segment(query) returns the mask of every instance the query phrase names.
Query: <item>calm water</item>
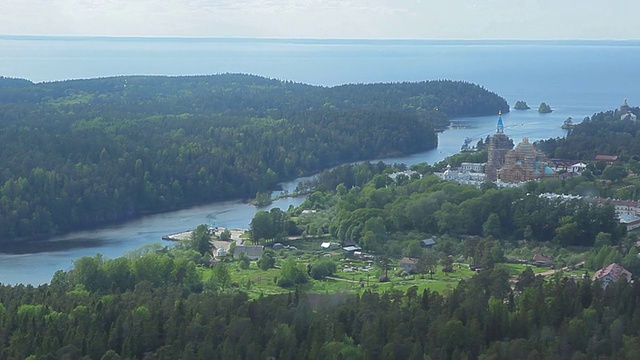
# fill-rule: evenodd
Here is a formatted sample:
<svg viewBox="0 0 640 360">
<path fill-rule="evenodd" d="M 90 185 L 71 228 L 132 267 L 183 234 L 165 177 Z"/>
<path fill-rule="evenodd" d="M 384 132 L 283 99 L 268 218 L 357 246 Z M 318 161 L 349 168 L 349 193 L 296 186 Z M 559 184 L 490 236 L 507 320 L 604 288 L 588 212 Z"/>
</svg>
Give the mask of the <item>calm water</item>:
<svg viewBox="0 0 640 360">
<path fill-rule="evenodd" d="M 627 97 L 631 106 L 640 104 L 640 70 L 640 42 L 524 42 L 502 41 L 372 41 L 209 39 L 107 39 L 85 38 L 29 38 L 0 36 L 0 75 L 42 81 L 133 74 L 187 75 L 232 72 L 248 73 L 326 86 L 349 83 L 414 81 L 437 79 L 464 80 L 480 84 L 506 98 L 512 106 L 516 100 L 524 100 L 534 109 L 543 101 L 551 105 L 554 113 L 542 115 L 533 110 L 504 114 L 505 132 L 517 141 L 524 137 L 534 140 L 565 135 L 559 126 L 569 116 L 579 120 L 596 112 L 616 108 Z M 160 241 L 160 236 L 208 223 L 229 227 L 247 227 L 256 209 L 240 202 L 223 202 L 165 214 L 150 216 L 131 222 L 94 231 L 79 232 L 18 248 L 0 250 L 0 282 L 40 284 L 48 281 L 57 269 L 69 270 L 75 258 L 100 253 L 112 258 L 146 244 Z M 385 159 L 385 161 L 412 164 L 425 161 L 432 163 L 459 151 L 465 136 L 478 140 L 494 132 L 496 116 L 474 118 L 456 119 L 452 128 L 440 134 L 438 149 L 404 157 Z M 272 205 L 283 208 L 301 203 L 302 198 L 280 200 Z M 290 182 L 284 188 L 294 189 L 296 182 Z"/>
</svg>

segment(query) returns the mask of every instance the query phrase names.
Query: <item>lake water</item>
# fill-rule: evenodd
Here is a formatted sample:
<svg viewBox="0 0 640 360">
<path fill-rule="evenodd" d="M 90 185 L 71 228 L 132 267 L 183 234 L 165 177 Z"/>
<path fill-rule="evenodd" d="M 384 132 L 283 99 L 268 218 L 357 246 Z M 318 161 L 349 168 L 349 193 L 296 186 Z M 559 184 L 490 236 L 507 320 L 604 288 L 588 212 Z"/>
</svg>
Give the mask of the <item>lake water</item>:
<svg viewBox="0 0 640 360">
<path fill-rule="evenodd" d="M 534 109 L 527 111 L 516 111 L 503 115 L 506 133 L 517 141 L 526 136 L 532 141 L 565 135 L 560 125 L 569 115 L 577 121 L 596 112 L 617 108 L 626 97 L 632 106 L 640 104 L 640 42 L 582 41 L 578 42 L 492 41 L 380 41 L 314 40 L 87 38 L 0 37 L 0 75 L 42 81 L 134 74 L 180 75 L 240 72 L 327 86 L 349 83 L 416 81 L 435 79 L 453 79 L 477 83 L 502 96 L 512 105 L 518 100 L 524 100 Z M 239 202 L 223 202 L 152 216 L 92 231 L 78 232 L 17 248 L 0 248 L 0 283 L 47 283 L 57 269 L 70 269 L 75 258 L 100 253 L 111 259 L 148 243 L 158 242 L 163 235 L 184 230 L 205 223 L 228 227 L 246 228 L 256 211 L 255 207 Z M 409 164 L 438 161 L 458 151 L 466 136 L 477 140 L 495 132 L 496 116 L 455 119 L 451 128 L 439 134 L 438 149 L 416 154 L 383 160 Z M 302 202 L 302 198 L 280 199 L 272 205 L 285 209 Z M 534 110 L 543 100 L 554 109 L 554 113 L 542 115 Z M 295 188 L 296 181 L 284 184 L 287 189 Z"/>
</svg>

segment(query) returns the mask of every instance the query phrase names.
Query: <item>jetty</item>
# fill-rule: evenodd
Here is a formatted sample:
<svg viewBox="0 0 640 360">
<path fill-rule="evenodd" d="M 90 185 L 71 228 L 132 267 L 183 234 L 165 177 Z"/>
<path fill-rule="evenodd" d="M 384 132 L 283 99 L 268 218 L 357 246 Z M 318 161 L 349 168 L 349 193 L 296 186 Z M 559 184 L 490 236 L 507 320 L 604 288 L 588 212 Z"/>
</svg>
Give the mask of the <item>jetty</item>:
<svg viewBox="0 0 640 360">
<path fill-rule="evenodd" d="M 189 239 L 193 231 L 192 229 L 176 233 L 170 234 L 163 236 L 162 235 L 162 240 L 171 241 L 184 241 Z"/>
</svg>

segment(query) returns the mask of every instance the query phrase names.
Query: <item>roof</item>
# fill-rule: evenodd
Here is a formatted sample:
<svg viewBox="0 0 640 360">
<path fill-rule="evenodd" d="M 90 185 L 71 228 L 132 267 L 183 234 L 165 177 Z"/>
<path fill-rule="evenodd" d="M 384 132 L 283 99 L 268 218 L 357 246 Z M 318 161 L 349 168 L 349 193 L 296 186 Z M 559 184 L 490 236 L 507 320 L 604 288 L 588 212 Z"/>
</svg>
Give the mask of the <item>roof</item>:
<svg viewBox="0 0 640 360">
<path fill-rule="evenodd" d="M 355 245 L 356 246 L 351 246 L 343 247 L 343 250 L 348 252 L 357 251 L 363 249 L 359 246 Z"/>
<path fill-rule="evenodd" d="M 431 246 L 435 244 L 435 240 L 432 238 L 427 238 L 429 239 L 425 239 L 421 240 L 422 245 L 427 246 Z"/>
<path fill-rule="evenodd" d="M 626 276 L 627 280 L 631 280 L 632 274 L 620 265 L 616 263 L 613 263 L 599 270 L 593 275 L 592 280 L 597 280 L 602 278 L 606 276 L 610 276 L 614 281 L 618 281 L 622 275 Z"/>
<path fill-rule="evenodd" d="M 400 261 L 400 264 L 403 265 L 415 265 L 418 263 L 418 259 L 414 258 L 407 257 L 403 257 Z"/>
<path fill-rule="evenodd" d="M 596 155 L 595 160 L 613 161 L 617 161 L 618 160 L 618 156 L 606 155 Z"/>
<path fill-rule="evenodd" d="M 553 262 L 553 261 L 550 257 L 546 256 L 543 254 L 538 253 L 534 255 L 532 260 L 535 262 Z"/>
<path fill-rule="evenodd" d="M 329 242 L 324 242 L 321 244 L 321 248 L 323 248 L 327 249 L 331 247 L 331 243 Z"/>
<path fill-rule="evenodd" d="M 237 246 L 236 246 L 234 251 L 234 255 L 242 253 L 244 253 L 249 257 L 261 257 L 264 250 L 264 246 L 258 245 L 239 245 Z"/>
</svg>

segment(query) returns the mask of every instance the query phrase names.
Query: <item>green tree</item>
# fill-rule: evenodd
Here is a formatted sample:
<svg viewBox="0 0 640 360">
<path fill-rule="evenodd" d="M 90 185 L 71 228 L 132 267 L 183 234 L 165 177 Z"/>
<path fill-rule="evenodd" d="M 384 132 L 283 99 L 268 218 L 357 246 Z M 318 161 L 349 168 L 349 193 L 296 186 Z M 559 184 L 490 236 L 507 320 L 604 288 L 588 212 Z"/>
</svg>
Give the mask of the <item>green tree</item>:
<svg viewBox="0 0 640 360">
<path fill-rule="evenodd" d="M 295 260 L 289 259 L 283 264 L 277 281 L 277 285 L 283 287 L 289 287 L 297 285 L 306 284 L 308 281 L 307 275 L 298 265 Z"/>
<path fill-rule="evenodd" d="M 617 163 L 619 164 L 615 164 L 607 166 L 602 173 L 602 177 L 613 182 L 617 182 L 622 180 L 627 177 L 628 173 L 624 165 Z"/>
<path fill-rule="evenodd" d="M 210 245 L 211 238 L 207 224 L 201 224 L 194 230 L 192 232 L 189 239 L 189 247 L 197 251 L 202 255 L 204 255 L 209 252 L 211 248 L 211 243 Z"/>
<path fill-rule="evenodd" d="M 320 280 L 327 276 L 333 275 L 337 269 L 336 265 L 333 261 L 329 260 L 320 260 L 312 265 L 311 272 L 311 277 L 316 280 Z"/>
<path fill-rule="evenodd" d="M 250 260 L 246 253 L 241 253 L 239 257 L 239 267 L 244 270 L 249 269 L 250 265 Z"/>
<path fill-rule="evenodd" d="M 501 236 L 501 227 L 500 220 L 497 214 L 491 213 L 483 225 L 482 230 L 484 236 L 488 237 L 490 236 L 499 240 Z"/>
<path fill-rule="evenodd" d="M 211 276 L 205 285 L 205 289 L 209 291 L 217 292 L 226 290 L 229 286 L 231 282 L 231 276 L 228 267 L 225 263 L 217 263 L 212 269 Z"/>
<path fill-rule="evenodd" d="M 424 249 L 422 256 L 418 260 L 418 268 L 421 273 L 426 273 L 425 272 L 429 274 L 431 279 L 433 279 L 433 274 L 435 274 L 438 263 L 438 256 L 436 252 L 430 249 Z"/>
<path fill-rule="evenodd" d="M 272 251 L 265 251 L 257 262 L 257 266 L 262 270 L 265 271 L 269 269 L 274 267 L 276 261 L 274 255 Z"/>
<path fill-rule="evenodd" d="M 254 216 L 250 224 L 250 230 L 253 242 L 256 244 L 259 244 L 268 239 L 272 239 L 276 235 L 276 230 L 272 221 L 272 217 L 270 213 L 263 210 L 259 210 Z"/>
<path fill-rule="evenodd" d="M 612 245 L 612 235 L 608 233 L 603 232 L 599 232 L 595 237 L 595 241 L 594 248 L 598 249 L 605 245 L 610 246 Z"/>
<path fill-rule="evenodd" d="M 225 241 L 230 241 L 232 236 L 232 235 L 230 230 L 225 228 L 220 234 L 220 240 Z"/>
</svg>

